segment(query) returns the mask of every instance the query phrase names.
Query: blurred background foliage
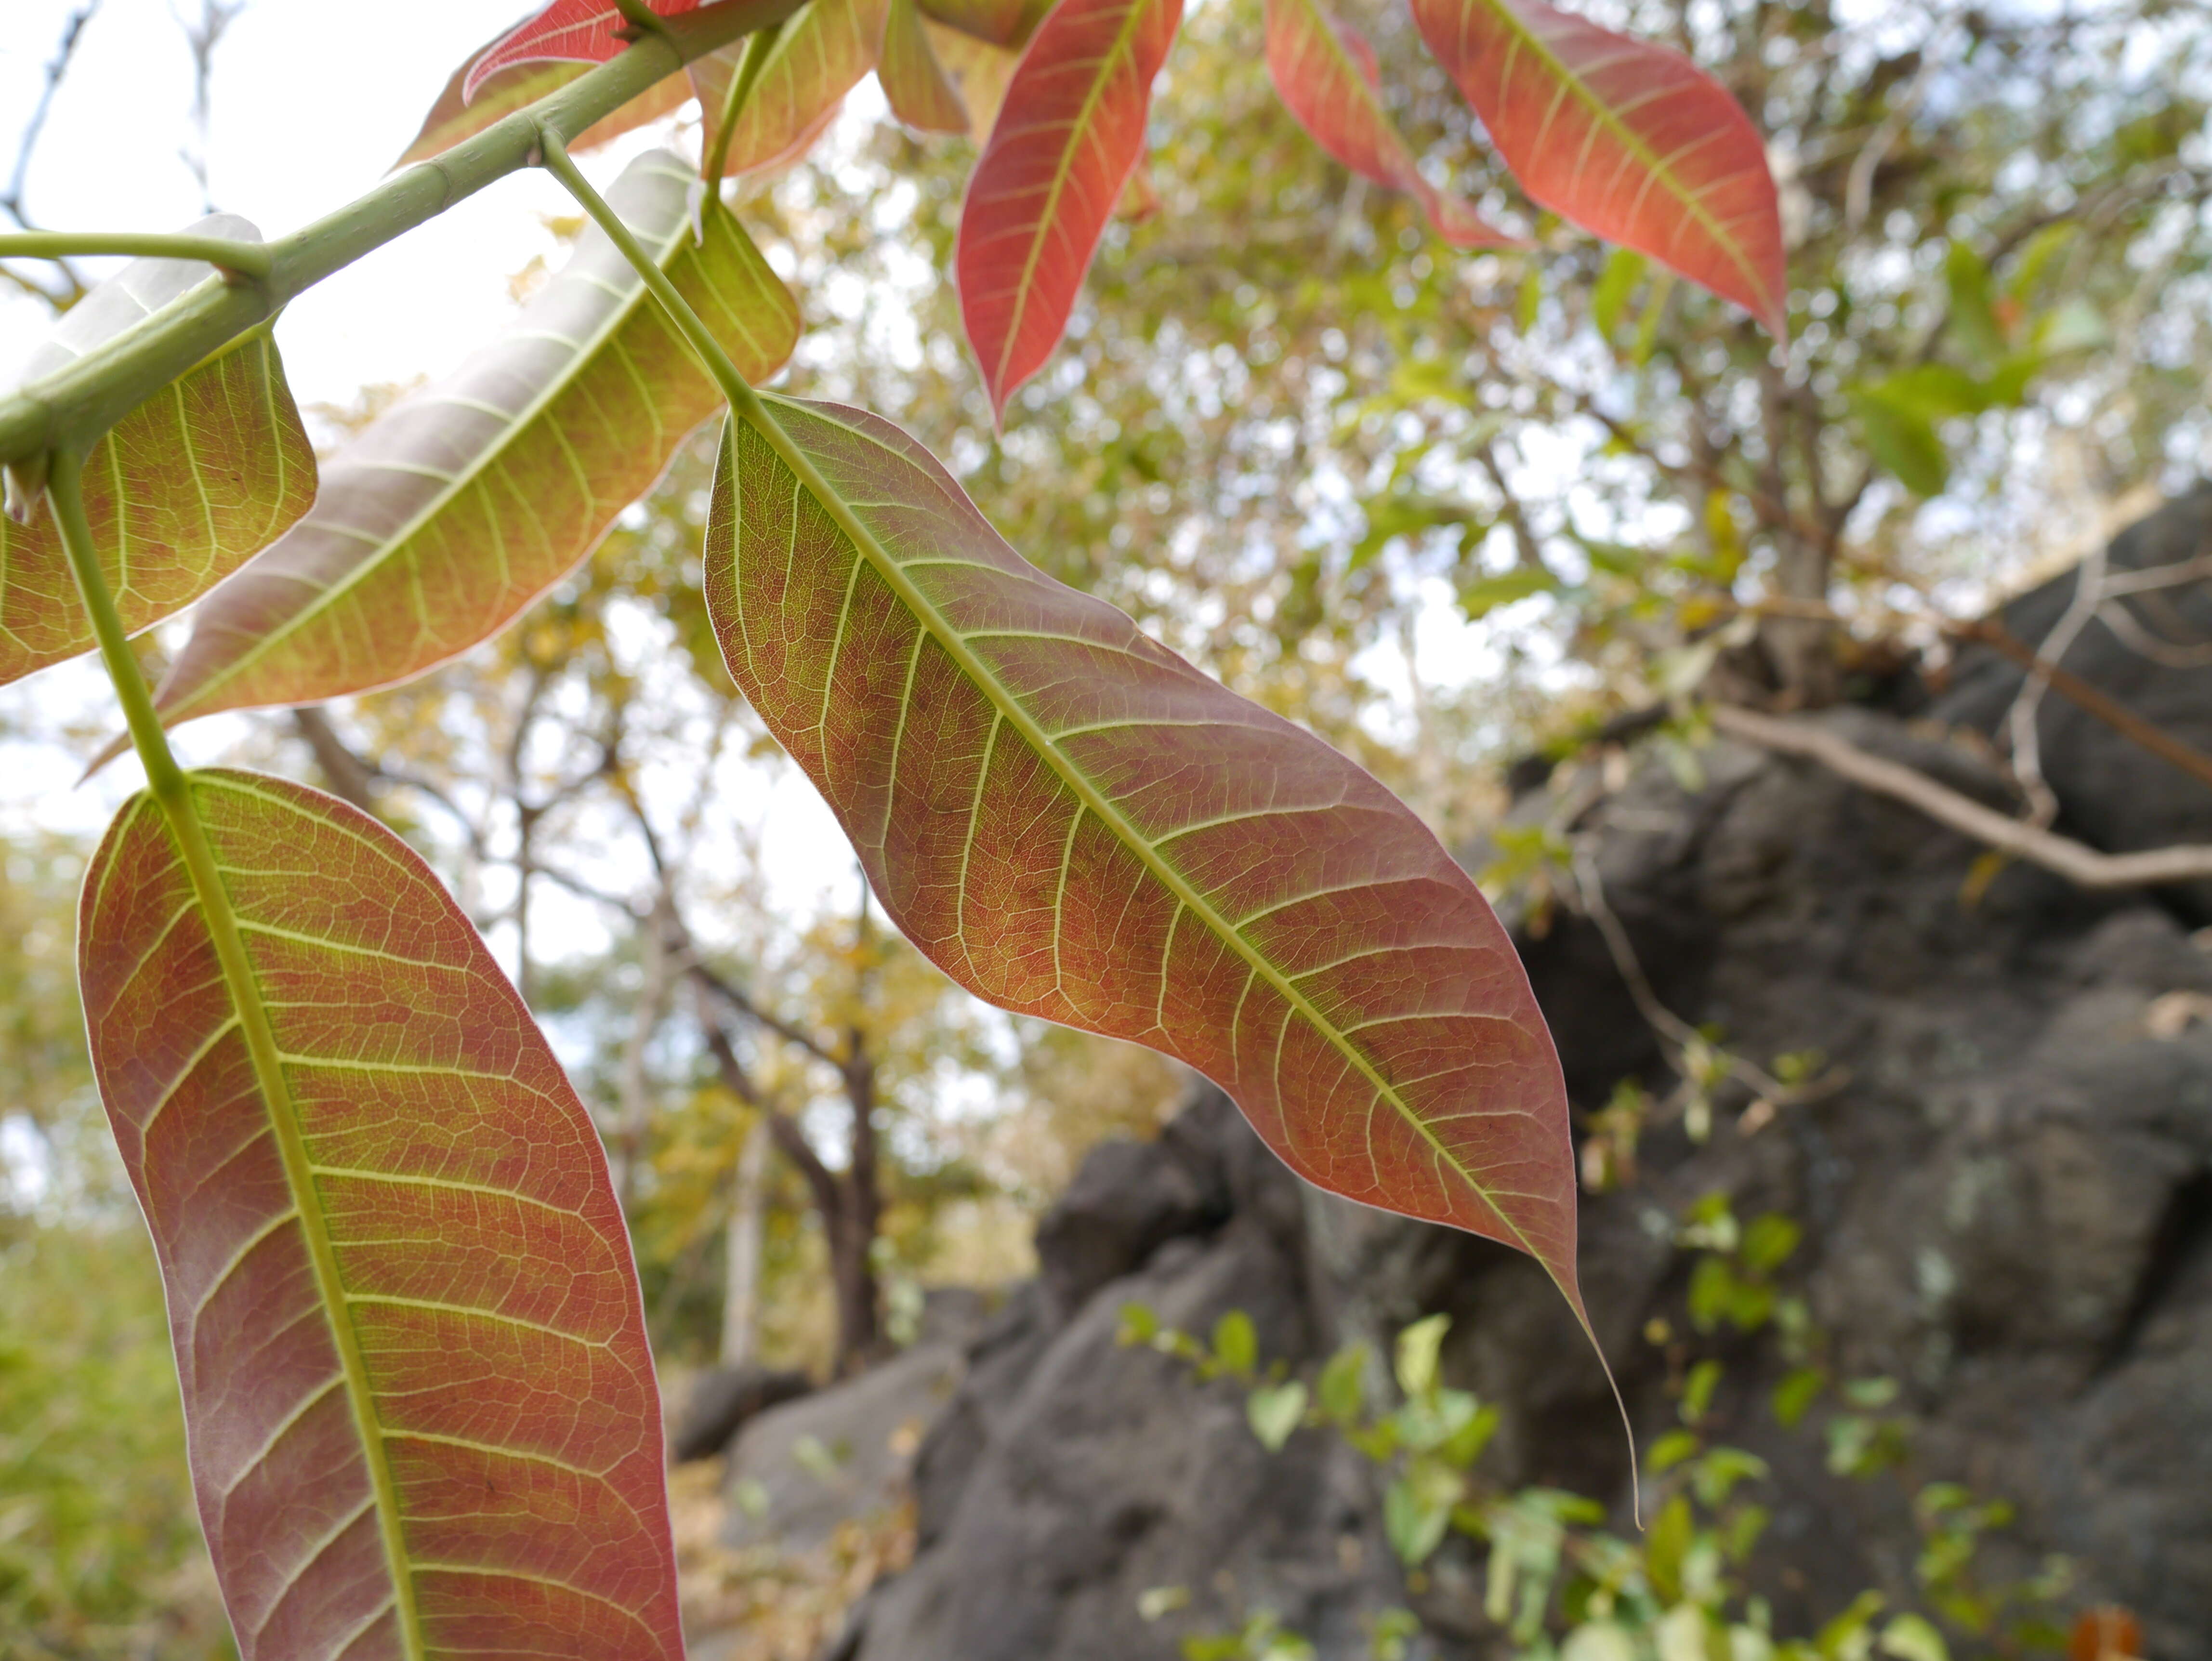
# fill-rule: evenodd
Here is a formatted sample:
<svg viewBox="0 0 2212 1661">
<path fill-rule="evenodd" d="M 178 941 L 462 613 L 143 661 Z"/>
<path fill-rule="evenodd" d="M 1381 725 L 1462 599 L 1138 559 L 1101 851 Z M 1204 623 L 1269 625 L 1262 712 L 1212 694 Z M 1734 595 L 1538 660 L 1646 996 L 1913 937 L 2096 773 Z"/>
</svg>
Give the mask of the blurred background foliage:
<svg viewBox="0 0 2212 1661">
<path fill-rule="evenodd" d="M 1940 674 L 1946 629 L 2204 467 L 2210 42 L 2201 4 L 2147 0 L 2089 6 L 1595 0 L 1592 15 L 1693 52 L 1767 130 L 1792 243 L 1791 341 L 1778 355 L 1741 314 L 1534 211 L 1511 194 L 1401 9 L 1344 8 L 1376 40 L 1395 113 L 1431 170 L 1533 241 L 1529 252 L 1456 256 L 1427 234 L 1413 204 L 1348 176 L 1302 136 L 1266 84 L 1260 0 L 1204 0 L 1192 7 L 1156 106 L 1149 186 L 1110 229 L 1064 349 L 995 431 L 961 344 L 948 266 L 972 143 L 920 140 L 870 116 L 867 94 L 811 161 L 746 191 L 742 210 L 802 298 L 810 326 L 788 386 L 885 411 L 945 457 L 1014 545 L 1056 576 L 1107 598 L 1229 684 L 1344 746 L 1457 840 L 1497 810 L 1501 761 L 1534 746 L 1559 751 L 1715 674 L 1782 705 L 1885 693 L 1911 660 Z M 1155 1129 L 1181 1085 L 1156 1056 L 980 1010 L 880 929 L 859 972 L 852 887 L 794 897 L 773 871 L 771 821 L 791 778 L 716 660 L 698 587 L 708 460 L 702 437 L 587 564 L 501 639 L 433 676 L 301 721 L 272 715 L 243 728 L 236 758 L 313 777 L 370 803 L 424 849 L 514 970 L 622 1160 L 655 1339 L 679 1369 L 724 1354 L 729 1243 L 750 1207 L 761 1261 L 750 1354 L 826 1371 L 836 1341 L 823 1226 L 805 1182 L 779 1159 L 748 1200 L 738 1176 L 760 1113 L 716 1068 L 690 995 L 653 968 L 656 906 L 678 912 L 703 962 L 783 1022 L 864 1046 L 877 1073 L 883 1214 L 872 1260 L 893 1340 L 924 1283 L 1005 1281 L 1028 1269 L 1028 1226 L 1092 1140 Z M 0 1628 L 11 1658 L 225 1654 L 198 1554 L 156 1281 L 87 1079 L 70 955 L 78 843 L 18 831 L 0 849 Z M 726 1025 L 750 1086 L 836 1165 L 850 1153 L 837 1071 L 756 1022 Z M 0 712 L 10 736 L 86 746 L 20 700 Z M 333 441 L 404 389 L 383 386 L 322 417 Z"/>
</svg>

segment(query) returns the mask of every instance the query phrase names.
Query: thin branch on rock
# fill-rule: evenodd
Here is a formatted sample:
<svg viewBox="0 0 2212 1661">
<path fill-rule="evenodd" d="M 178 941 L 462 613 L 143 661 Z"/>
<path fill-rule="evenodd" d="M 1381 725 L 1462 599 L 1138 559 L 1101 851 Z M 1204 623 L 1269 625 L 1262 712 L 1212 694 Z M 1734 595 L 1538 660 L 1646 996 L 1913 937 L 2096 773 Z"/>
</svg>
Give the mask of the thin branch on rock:
<svg viewBox="0 0 2212 1661">
<path fill-rule="evenodd" d="M 1714 728 L 1767 750 L 1817 762 L 1853 784 L 1911 806 L 1938 823 L 2005 854 L 2045 868 L 2086 889 L 2113 890 L 2212 878 L 2212 846 L 2193 844 L 2112 855 L 1997 812 L 1910 767 L 1872 754 L 1824 727 L 1728 705 L 1715 705 L 1708 712 Z"/>
</svg>

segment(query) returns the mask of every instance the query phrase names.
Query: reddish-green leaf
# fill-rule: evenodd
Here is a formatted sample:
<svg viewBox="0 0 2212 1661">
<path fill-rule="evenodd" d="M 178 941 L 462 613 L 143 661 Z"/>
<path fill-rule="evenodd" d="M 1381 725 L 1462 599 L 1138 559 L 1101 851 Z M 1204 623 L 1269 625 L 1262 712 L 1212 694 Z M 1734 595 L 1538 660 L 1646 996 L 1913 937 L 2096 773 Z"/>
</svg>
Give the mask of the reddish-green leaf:
<svg viewBox="0 0 2212 1661">
<path fill-rule="evenodd" d="M 968 130 L 968 117 L 960 98 L 934 55 L 914 0 L 888 0 L 877 71 L 879 81 L 893 113 L 908 126 L 924 132 L 962 132 Z"/>
<path fill-rule="evenodd" d="M 970 180 L 958 233 L 957 267 L 963 321 L 995 411 L 1000 414 L 1014 391 L 1042 365 L 1057 344 L 1107 222 L 1143 151 L 1152 87 L 1181 21 L 1182 0 L 1062 0 L 1038 29 L 1014 74 L 990 139 Z"/>
<path fill-rule="evenodd" d="M 456 70 L 434 104 L 415 140 L 393 165 L 398 167 L 430 159 L 588 72 L 587 65 L 553 59 L 518 64 L 490 74 L 471 96 L 465 84 L 475 64 L 499 42 L 495 40 L 474 53 Z M 587 151 L 680 108 L 691 94 L 683 76 L 672 76 L 579 136 L 568 146 L 573 154 Z"/>
<path fill-rule="evenodd" d="M 107 579 L 127 629 L 139 630 L 180 610 L 298 520 L 316 496 L 316 463 L 267 329 L 246 335 L 129 412 L 91 451 L 83 471 L 85 505 Z M 90 648 L 94 641 L 50 511 L 33 499 L 21 522 L 0 515 L 0 684 Z M 200 261 L 141 259 L 96 288 L 64 318 L 23 367 L 27 382 L 51 374 L 215 274 Z M 249 222 L 216 215 L 190 227 L 192 234 L 258 241 Z"/>
<path fill-rule="evenodd" d="M 617 8 L 605 0 L 556 0 L 495 40 L 468 67 L 463 88 L 465 100 L 471 100 L 493 75 L 518 64 L 543 61 L 607 62 L 629 45 L 629 25 Z M 702 0 L 646 0 L 651 10 L 659 16 L 675 16 L 698 9 Z"/>
<path fill-rule="evenodd" d="M 295 785 L 228 770 L 187 776 L 221 897 L 211 915 L 161 810 L 144 794 L 125 807 L 91 864 L 82 903 L 80 966 L 94 1064 L 114 1132 L 153 1235 L 166 1286 L 201 1520 L 245 1661 L 498 1655 L 641 1661 L 681 1656 L 657 1393 L 626 1232 L 593 1126 L 526 1010 L 456 905 L 405 843 L 356 810 Z M 222 960 L 223 940 L 236 941 L 242 989 Z"/>
<path fill-rule="evenodd" d="M 738 116 L 731 136 L 724 173 L 735 175 L 781 166 L 804 154 L 835 118 L 847 93 L 875 67 L 885 24 L 885 0 L 810 0 L 779 34 Z M 711 78 L 695 76 L 703 106 L 719 111 L 728 83 L 726 73 L 709 71 Z"/>
<path fill-rule="evenodd" d="M 768 408 L 823 484 L 819 494 L 750 426 L 726 427 L 705 555 L 705 596 L 729 669 L 766 723 L 838 812 L 886 910 L 919 947 L 959 983 L 999 1006 L 1146 1044 L 1180 1058 L 1227 1088 L 1273 1149 L 1311 1182 L 1369 1204 L 1466 1228 L 1522 1248 L 1540 1260 L 1577 1311 L 1574 1177 L 1561 1070 L 1519 959 L 1478 890 L 1425 827 L 1371 776 L 1306 732 L 1231 694 L 1146 636 L 1119 611 L 1052 581 L 1019 558 L 927 452 L 888 423 L 850 409 L 775 399 Z"/>
<path fill-rule="evenodd" d="M 1538 0 L 1414 0 L 1414 15 L 1424 37 L 1480 116 L 1494 143 L 1531 198 L 1592 232 L 1655 258 L 1752 313 L 1778 339 L 1785 333 L 1785 255 L 1776 194 L 1759 135 L 1730 94 L 1678 52 L 1609 31 Z"/>
<path fill-rule="evenodd" d="M 1516 240 L 1489 225 L 1458 195 L 1437 189 L 1420 174 L 1411 150 L 1382 106 L 1378 66 L 1371 46 L 1354 30 L 1325 15 L 1316 0 L 1267 0 L 1266 10 L 1267 51 L 1271 74 L 1283 102 L 1320 145 L 1344 165 L 1379 184 L 1414 195 L 1440 235 L 1461 247 L 1516 246 Z"/>
<path fill-rule="evenodd" d="M 225 709 L 313 701 L 392 683 L 427 670 L 497 632 L 589 553 L 623 509 L 648 490 L 690 431 L 719 405 L 720 395 L 618 251 L 595 229 L 502 339 L 483 350 L 453 376 L 396 405 L 328 466 L 314 511 L 202 605 L 192 636 L 157 695 L 165 720 L 175 721 Z M 750 378 L 773 374 L 797 338 L 796 305 L 734 219 L 717 205 L 704 215 L 705 246 L 692 244 L 685 203 L 693 170 L 678 157 L 659 150 L 634 161 L 609 196 Z"/>
</svg>

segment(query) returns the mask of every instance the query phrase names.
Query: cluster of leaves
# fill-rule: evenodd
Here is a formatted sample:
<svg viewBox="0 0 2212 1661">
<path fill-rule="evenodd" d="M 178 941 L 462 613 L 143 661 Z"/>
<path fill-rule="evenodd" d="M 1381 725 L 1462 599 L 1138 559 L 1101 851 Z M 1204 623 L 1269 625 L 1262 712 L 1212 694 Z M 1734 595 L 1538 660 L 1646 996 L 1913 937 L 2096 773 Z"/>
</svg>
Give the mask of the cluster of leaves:
<svg viewBox="0 0 2212 1661">
<path fill-rule="evenodd" d="M 2068 1639 L 2053 1614 L 2070 1580 L 2060 1561 L 2025 1582 L 1990 1582 L 1978 1562 L 1982 1543 L 2011 1520 L 2011 1506 L 1942 1481 L 1922 1486 L 1911 1501 L 1923 1540 L 1915 1573 L 1924 1614 L 1867 1591 L 1805 1639 L 1777 1634 L 1771 1606 L 1745 1583 L 1771 1517 L 1757 1492 L 1771 1476 L 1766 1460 L 1714 1437 L 1725 1364 L 1715 1354 L 1693 1360 L 1663 1319 L 1646 1335 L 1668 1354 L 1680 1422 L 1651 1444 L 1644 1463 L 1655 1511 L 1641 1538 L 1608 1532 L 1605 1504 L 1559 1488 L 1501 1489 L 1475 1469 L 1499 1424 L 1498 1408 L 1445 1382 L 1442 1360 L 1449 1317 L 1427 1316 L 1397 1334 L 1387 1389 L 1364 1341 L 1341 1348 L 1308 1384 L 1278 1362 L 1262 1368 L 1251 1323 L 1238 1311 L 1223 1316 L 1207 1343 L 1161 1324 L 1148 1307 L 1123 1309 L 1121 1340 L 1182 1359 L 1200 1380 L 1230 1379 L 1243 1387 L 1251 1431 L 1272 1451 L 1304 1429 L 1336 1433 L 1384 1471 L 1383 1531 L 1417 1591 L 1427 1565 L 1455 1534 L 1486 1547 L 1483 1611 L 1528 1661 L 1680 1661 L 1724 1653 L 1742 1661 L 1950 1661 L 1954 1634 L 2008 1656 L 2060 1651 Z M 1911 1421 L 1882 1412 L 1899 1394 L 1893 1379 L 1833 1379 L 1821 1359 L 1825 1343 L 1799 1298 L 1778 1280 L 1801 1240 L 1798 1224 L 1776 1213 L 1740 1225 L 1723 1195 L 1697 1203 L 1680 1224 L 1678 1242 L 1693 1254 L 1685 1317 L 1698 1335 L 1772 1334 L 1789 1370 L 1771 1395 L 1771 1415 L 1785 1430 L 1801 1426 L 1820 1397 L 1833 1392 L 1838 1410 L 1826 1416 L 1827 1468 L 1837 1476 L 1869 1479 L 1905 1463 Z M 1192 1638 L 1186 1656 L 1284 1661 L 1311 1652 L 1262 1611 L 1243 1632 Z M 1374 1652 L 1383 1656 L 1405 1633 L 1377 1631 Z"/>
</svg>

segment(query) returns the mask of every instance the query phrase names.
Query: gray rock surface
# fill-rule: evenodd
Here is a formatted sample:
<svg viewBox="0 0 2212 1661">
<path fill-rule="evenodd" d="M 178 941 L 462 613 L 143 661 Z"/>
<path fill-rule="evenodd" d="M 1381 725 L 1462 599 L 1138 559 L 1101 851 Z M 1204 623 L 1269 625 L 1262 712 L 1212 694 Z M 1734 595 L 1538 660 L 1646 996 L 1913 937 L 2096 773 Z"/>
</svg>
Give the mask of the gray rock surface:
<svg viewBox="0 0 2212 1661">
<path fill-rule="evenodd" d="M 1644 1445 L 1674 1421 L 1665 1356 L 1641 1335 L 1655 1316 L 1680 1321 L 1689 1256 L 1672 1244 L 1672 1220 L 1703 1194 L 1726 1192 L 1741 1216 L 1784 1210 L 1807 1227 L 1792 1269 L 1846 1376 L 1893 1376 L 1918 1427 L 1905 1482 L 1850 1482 L 1826 1472 L 1817 1439 L 1777 1430 L 1763 1404 L 1782 1367 L 1768 1343 L 1739 1345 L 1717 1406 L 1716 1434 L 1772 1462 L 1775 1518 L 1758 1577 L 1784 1633 L 1806 1633 L 1867 1585 L 1908 1594 L 1918 1541 L 1905 1500 L 1919 1482 L 1955 1478 L 2021 1507 L 1996 1566 L 2025 1572 L 2053 1550 L 2075 1560 L 2083 1594 L 2133 1606 L 2160 1661 L 2212 1661 L 2212 1025 L 2185 1019 L 2212 989 L 2212 960 L 2189 932 L 2212 913 L 2201 894 L 2083 896 L 2036 869 L 2013 865 L 1974 893 L 1977 847 L 1814 767 L 1723 742 L 1704 751 L 1697 788 L 1647 765 L 1579 820 L 1614 909 L 1658 997 L 1755 1061 L 1814 1049 L 1848 1077 L 1749 1136 L 1732 1128 L 1748 1092 L 1723 1096 L 1718 1133 L 1700 1147 L 1676 1125 L 1648 1136 L 1638 1184 L 1585 1205 L 1583 1285 Z M 1152 1147 L 1101 1149 L 1040 1233 L 1042 1275 L 965 1345 L 960 1383 L 916 1461 L 922 1548 L 915 1567 L 867 1603 L 841 1654 L 877 1661 L 1170 1661 L 1188 1633 L 1224 1630 L 1263 1605 L 1315 1640 L 1322 1661 L 1364 1658 L 1372 1611 L 1409 1598 L 1380 1539 L 1370 1471 L 1326 1436 L 1303 1432 L 1271 1459 L 1245 1429 L 1235 1390 L 1112 1340 L 1121 1304 L 1137 1298 L 1191 1330 L 1234 1306 L 1253 1314 L 1265 1354 L 1303 1362 L 1437 1309 L 1453 1314 L 1446 1373 L 1503 1408 L 1490 1473 L 1611 1496 L 1627 1520 L 1619 1422 L 1588 1347 L 1540 1270 L 1504 1249 L 1326 1200 L 1291 1179 L 1211 1091 Z M 1521 942 L 1581 1109 L 1598 1107 L 1624 1076 L 1668 1090 L 1664 1058 L 1593 926 L 1561 916 Z M 2212 837 L 2212 792 L 2052 702 L 2045 707 L 2050 774 L 2069 829 L 2112 849 Z M 2148 672 L 2093 629 L 2066 661 L 2178 732 L 2212 748 L 2212 678 Z M 2008 785 L 1976 745 L 1866 709 L 1824 715 L 1855 741 L 1998 803 Z M 1492 1655 L 1473 1559 L 1446 1557 L 1420 1597 L 1425 1660 Z M 2116 563 L 2166 563 L 2203 545 L 2212 508 L 2204 491 L 2116 546 Z M 1960 726 L 1995 724 L 2018 674 L 1970 654 L 1935 713 Z M 2064 602 L 2065 581 L 2014 607 L 2011 626 L 2031 640 Z M 2175 589 L 2166 632 L 2212 624 L 2212 598 Z M 1188 1608 L 1147 1624 L 1136 1599 L 1164 1585 L 1189 1589 Z M 1540 817 L 1588 782 L 1565 777 L 1518 811 Z"/>
</svg>

